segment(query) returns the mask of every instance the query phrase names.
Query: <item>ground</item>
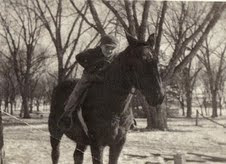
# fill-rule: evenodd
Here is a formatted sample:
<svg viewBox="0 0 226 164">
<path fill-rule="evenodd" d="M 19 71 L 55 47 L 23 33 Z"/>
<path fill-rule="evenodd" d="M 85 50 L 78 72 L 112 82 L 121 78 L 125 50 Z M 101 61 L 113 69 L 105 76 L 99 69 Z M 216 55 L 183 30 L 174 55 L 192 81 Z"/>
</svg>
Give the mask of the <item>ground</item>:
<svg viewBox="0 0 226 164">
<path fill-rule="evenodd" d="M 146 119 L 137 119 L 138 129 L 129 132 L 125 146 L 121 154 L 119 161 L 120 164 L 148 164 L 149 162 L 156 163 L 162 163 L 173 164 L 173 156 L 177 154 L 182 154 L 182 158 L 186 158 L 187 163 L 204 163 L 208 164 L 213 163 L 226 163 L 226 128 L 224 128 L 207 120 L 201 119 L 199 122 L 199 126 L 195 126 L 195 119 L 177 118 L 169 118 L 168 121 L 169 131 L 148 131 L 144 130 L 146 123 Z M 51 150 L 49 140 L 49 134 L 47 128 L 47 117 L 31 119 L 16 120 L 7 116 L 3 116 L 4 126 L 4 140 L 7 164 L 50 164 L 51 162 L 50 154 Z M 75 148 L 75 143 L 65 137 L 63 137 L 60 150 L 61 150 L 60 160 L 59 164 L 73 164 L 73 152 Z M 85 153 L 85 160 L 84 164 L 91 164 L 91 159 L 90 150 L 88 149 Z M 226 125 L 226 117 L 221 117 L 215 120 L 222 124 Z M 106 164 L 108 160 L 108 149 L 106 148 L 104 160 Z M 21 122 L 27 122 L 26 126 Z"/>
</svg>

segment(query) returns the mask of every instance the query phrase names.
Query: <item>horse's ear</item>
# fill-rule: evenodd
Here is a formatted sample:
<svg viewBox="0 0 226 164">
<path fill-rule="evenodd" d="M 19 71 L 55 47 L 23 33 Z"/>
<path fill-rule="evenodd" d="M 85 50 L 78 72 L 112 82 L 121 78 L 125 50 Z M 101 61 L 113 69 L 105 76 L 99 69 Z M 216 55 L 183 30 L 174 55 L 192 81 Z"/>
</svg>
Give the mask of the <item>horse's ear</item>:
<svg viewBox="0 0 226 164">
<path fill-rule="evenodd" d="M 124 33 L 126 33 L 126 37 L 129 44 L 130 45 L 136 45 L 137 43 L 138 42 L 136 38 L 135 38 L 130 34 L 126 32 Z"/>
<path fill-rule="evenodd" d="M 150 35 L 147 41 L 147 42 L 151 48 L 153 48 L 155 44 L 155 34 L 154 33 Z"/>
</svg>

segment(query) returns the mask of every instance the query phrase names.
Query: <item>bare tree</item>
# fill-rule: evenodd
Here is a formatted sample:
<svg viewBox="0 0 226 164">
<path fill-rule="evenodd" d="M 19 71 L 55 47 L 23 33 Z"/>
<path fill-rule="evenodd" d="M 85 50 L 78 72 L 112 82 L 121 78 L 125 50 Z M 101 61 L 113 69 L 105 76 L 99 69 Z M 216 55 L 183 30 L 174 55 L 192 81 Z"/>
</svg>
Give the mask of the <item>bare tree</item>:
<svg viewBox="0 0 226 164">
<path fill-rule="evenodd" d="M 36 14 L 31 13 L 29 8 L 27 6 L 30 4 L 28 0 L 24 0 L 19 4 L 15 0 L 5 1 L 4 0 L 5 10 L 1 11 L 0 15 L 1 25 L 3 29 L 1 36 L 5 39 L 8 49 L 5 54 L 9 54 L 8 58 L 12 64 L 14 70 L 22 100 L 22 109 L 24 118 L 30 118 L 28 105 L 30 88 L 30 83 L 32 78 L 36 72 L 34 68 L 39 60 L 35 54 L 35 48 L 37 45 L 40 38 L 40 34 L 42 27 Z"/>
<path fill-rule="evenodd" d="M 2 75 L 0 72 L 0 163 L 4 163 L 5 158 L 4 145 L 4 140 L 3 131 L 2 116 L 2 104 L 1 106 L 3 95 L 2 96 L 3 91 L 3 88 L 2 81 L 3 83 L 2 79 Z M 1 50 L 0 49 L 0 54 L 1 56 L 2 54 Z M 0 71 L 2 71 L 2 69 L 0 66 Z M 2 57 L 0 56 L 0 59 L 2 59 Z"/>
<path fill-rule="evenodd" d="M 187 118 L 191 118 L 192 116 L 192 106 L 193 92 L 194 88 L 198 73 L 200 72 L 201 68 L 202 67 L 197 68 L 193 73 L 192 70 L 192 62 L 190 62 L 187 67 L 186 66 L 183 70 L 183 82 L 185 90 L 186 100 L 187 109 L 186 116 Z"/>
<path fill-rule="evenodd" d="M 163 78 L 164 82 L 169 82 L 173 75 L 181 71 L 197 53 L 200 48 L 201 47 L 203 42 L 207 37 L 207 36 L 211 30 L 216 24 L 220 18 L 223 12 L 226 7 L 226 3 L 215 2 L 210 9 L 206 15 L 203 20 L 200 21 L 200 14 L 196 20 L 195 20 L 188 15 L 188 9 L 190 8 L 185 9 L 186 5 L 185 2 L 181 2 L 181 14 L 179 18 L 178 20 L 177 18 L 178 24 L 178 30 L 175 30 L 175 33 L 173 33 L 177 35 L 173 37 L 175 45 L 173 54 L 164 73 Z M 186 48 L 190 46 L 193 40 L 197 40 L 196 44 L 191 46 L 190 50 L 186 56 L 181 62 L 180 60 L 181 56 L 183 55 L 183 51 L 187 49 Z M 186 18 L 193 19 L 194 22 L 189 23 Z M 195 30 L 190 28 L 195 27 Z M 191 13 L 194 10 L 190 10 Z M 196 14 L 194 11 L 193 15 Z M 174 27 L 175 29 L 175 26 L 171 26 Z"/>
<path fill-rule="evenodd" d="M 162 77 L 164 86 L 167 86 L 174 77 L 183 70 L 186 66 L 196 54 L 202 44 L 203 40 L 207 37 L 207 35 L 215 25 L 219 19 L 226 6 L 226 5 L 221 3 L 205 4 L 209 10 L 206 10 L 199 13 L 200 9 L 196 8 L 195 9 L 196 3 L 176 2 L 171 2 L 168 6 L 168 13 L 165 19 L 164 24 L 164 33 L 165 39 L 169 42 L 170 46 L 173 50 L 172 56 L 165 65 L 165 69 L 162 72 Z M 193 40 L 197 40 L 196 44 L 191 44 Z M 186 48 L 189 47 L 191 46 L 190 51 Z M 165 125 L 160 123 L 159 125 Z M 184 54 L 186 55 L 184 58 Z"/>
<path fill-rule="evenodd" d="M 176 98 L 179 102 L 182 112 L 182 116 L 185 116 L 185 104 L 186 106 L 185 102 L 186 100 L 185 95 L 185 91 L 183 77 L 181 74 L 178 74 L 177 79 L 178 80 L 173 82 L 166 88 L 170 88 L 166 90 L 166 94 L 167 98 L 166 102 L 168 105 L 168 98 L 169 100 L 168 96 L 171 97 Z M 166 107 L 167 109 L 168 111 L 168 106 Z"/>
<path fill-rule="evenodd" d="M 47 1 L 49 0 L 34 0 L 33 3 L 33 7 L 32 11 L 34 11 L 42 22 L 45 28 L 48 32 L 51 39 L 54 45 L 56 53 L 58 65 L 58 83 L 59 83 L 68 78 L 73 70 L 77 63 L 71 60 L 76 49 L 78 44 L 78 42 L 81 36 L 90 29 L 90 27 L 86 27 L 84 23 L 84 19 L 79 19 L 81 18 L 80 14 L 75 13 L 73 9 L 69 7 L 69 3 L 61 0 L 54 1 L 54 0 Z M 79 13 L 86 14 L 88 8 L 85 2 L 80 9 L 77 8 Z"/>
<path fill-rule="evenodd" d="M 167 91 L 167 95 L 169 94 L 174 95 L 174 96 L 179 102 L 182 109 L 182 115 L 185 116 L 185 114 L 187 118 L 191 118 L 192 114 L 192 107 L 193 93 L 199 72 L 201 71 L 202 67 L 196 64 L 196 65 L 191 61 L 183 70 L 174 77 L 174 80 L 171 80 L 171 82 L 169 86 L 167 88 L 170 86 L 170 91 L 168 88 Z M 185 106 L 187 109 L 186 113 L 185 111 Z"/>
<path fill-rule="evenodd" d="M 5 156 L 4 149 L 4 140 L 3 131 L 2 116 L 2 103 L 1 105 L 2 101 L 3 95 L 2 96 L 3 90 L 2 80 L 0 80 L 0 163 L 4 163 Z M 0 74 L 0 79 L 2 79 L 1 77 L 3 76 Z M 0 70 L 1 72 L 1 67 Z"/>
<path fill-rule="evenodd" d="M 225 104 L 224 103 L 225 97 L 224 93 L 225 89 L 225 85 L 224 82 L 226 79 L 225 72 L 224 70 L 224 74 L 220 79 L 220 83 L 219 81 L 220 84 L 218 94 L 218 104 L 220 112 L 219 115 L 220 116 L 224 115 L 223 114 L 222 109 L 223 111 L 223 107 Z"/>
<path fill-rule="evenodd" d="M 207 37 L 207 35 L 215 25 L 226 7 L 226 4 L 218 2 L 214 3 L 206 3 L 206 10 L 200 10 L 200 8 L 194 8 L 198 6 L 194 3 L 178 2 L 172 2 L 168 4 L 168 2 L 163 2 L 161 3 L 157 3 L 161 5 L 158 15 L 155 21 L 155 25 L 156 37 L 155 41 L 156 43 L 154 49 L 156 54 L 160 54 L 160 47 L 163 33 L 167 41 L 170 41 L 173 51 L 172 55 L 165 67 L 162 76 L 164 85 L 166 86 L 174 76 L 182 70 L 196 54 L 202 44 L 203 40 Z M 149 13 L 152 3 L 151 1 L 131 1 L 127 0 L 121 1 L 112 1 L 102 0 L 103 4 L 111 11 L 115 18 L 115 22 L 112 22 L 117 28 L 130 34 L 142 41 L 144 41 L 148 30 L 150 15 Z M 163 109 L 157 109 L 154 106 L 151 113 L 155 119 L 147 119 L 153 121 L 148 123 L 148 128 L 164 129 L 167 127 L 166 116 Z M 101 34 L 103 33 L 103 23 L 101 20 L 100 15 L 95 8 L 97 3 L 101 3 L 89 0 L 88 2 L 91 13 L 93 17 L 94 24 L 88 20 L 86 16 L 81 14 L 83 19 L 92 27 Z M 187 50 L 186 55 L 181 61 L 181 57 L 186 48 L 190 46 L 193 40 L 197 40 L 196 44 L 188 52 Z M 167 10 L 170 6 L 171 10 Z M 169 16 L 173 15 L 173 18 Z M 148 117 L 152 117 L 149 114 Z"/>
<path fill-rule="evenodd" d="M 0 111 L 0 163 L 3 164 L 5 163 L 5 159 L 4 144 L 3 132 L 2 117 L 2 111 Z"/>
<path fill-rule="evenodd" d="M 0 65 L 1 63 L 0 74 L 2 78 L 2 90 L 5 106 L 5 111 L 9 112 L 8 104 L 10 104 L 10 114 L 14 115 L 13 114 L 13 109 L 16 103 L 16 94 L 18 94 L 17 90 L 17 86 L 16 79 L 12 65 L 12 63 L 7 62 L 7 60 L 3 58 L 1 58 Z"/>
<path fill-rule="evenodd" d="M 211 42 L 215 42 L 213 39 L 213 37 L 208 38 L 210 39 L 206 39 L 206 40 L 201 50 L 200 49 L 201 55 L 199 55 L 199 57 L 200 60 L 203 64 L 206 70 L 206 74 L 208 78 L 208 84 L 211 95 L 212 103 L 212 117 L 218 117 L 218 113 L 217 111 L 218 107 L 217 96 L 222 85 L 224 76 L 224 72 L 226 69 L 225 60 L 226 50 L 226 46 L 225 42 L 220 42 L 215 48 L 211 47 Z M 218 62 L 213 62 L 217 60 L 213 58 L 220 58 L 218 60 Z"/>
<path fill-rule="evenodd" d="M 173 77 L 183 69 L 196 54 L 202 44 L 203 40 L 207 37 L 207 35 L 217 22 L 225 8 L 226 8 L 226 4 L 222 3 L 217 3 L 209 4 L 209 6 L 212 5 L 203 18 L 203 13 L 195 19 L 194 10 L 189 7 L 185 2 L 178 2 L 180 7 L 179 6 L 180 11 L 174 9 L 170 11 L 175 12 L 175 15 L 173 22 L 172 20 L 168 27 L 166 23 L 169 18 L 164 16 L 167 11 L 167 3 L 163 1 L 158 24 L 158 31 L 155 50 L 158 54 L 161 38 L 163 26 L 163 23 L 166 27 L 165 31 L 169 30 L 168 34 L 171 34 L 173 41 L 172 45 L 174 50 L 173 54 L 166 67 L 163 73 L 163 79 L 164 85 L 167 85 Z M 136 13 L 133 6 L 136 6 L 136 1 L 124 1 L 126 12 L 128 25 L 126 24 L 124 17 L 120 16 L 116 9 L 113 5 L 113 2 L 102 0 L 102 1 L 115 15 L 121 24 L 124 29 L 131 34 L 138 37 L 143 35 L 138 35 L 136 32 L 140 30 L 133 30 L 137 28 L 137 27 L 142 28 L 144 27 L 140 27 L 147 24 L 140 24 L 136 21 L 140 19 L 135 19 Z M 163 116 L 161 119 L 161 115 L 164 115 L 164 111 L 162 114 L 157 113 L 162 109 L 154 109 L 157 117 L 156 123 L 151 125 L 157 128 L 162 129 L 166 128 L 166 120 Z M 193 39 L 198 39 L 198 40 L 191 50 L 182 61 L 181 58 L 184 51 L 190 44 Z M 141 17 L 145 20 L 141 20 L 141 22 L 145 21 L 148 17 Z M 146 13 L 144 9 L 142 13 Z M 144 33 L 146 31 L 139 31 Z M 191 20 L 195 20 L 192 23 Z M 179 24 L 176 27 L 175 24 Z M 137 39 L 143 39 L 142 37 Z M 171 4 L 176 5 L 172 2 Z M 174 28 L 172 32 L 172 27 Z M 144 4 L 149 2 L 145 2 Z"/>
<path fill-rule="evenodd" d="M 209 105 L 211 101 L 211 95 L 209 87 L 209 83 L 208 76 L 206 72 L 205 68 L 203 69 L 202 70 L 199 76 L 199 79 L 200 83 L 199 81 L 200 86 L 203 86 L 199 89 L 201 90 L 201 95 L 200 100 L 201 98 L 201 104 L 204 108 L 205 114 L 207 117 L 209 114 Z M 200 64 L 202 64 L 201 61 Z"/>
<path fill-rule="evenodd" d="M 116 3 L 110 1 L 102 0 L 106 7 L 110 9 L 120 23 L 122 27 L 123 30 L 142 41 L 143 41 L 147 38 L 145 38 L 147 30 L 148 24 L 149 13 L 151 4 L 151 1 L 146 0 L 143 2 L 134 1 L 124 0 L 124 4 L 120 3 L 118 5 L 118 9 L 117 6 L 113 3 Z M 140 21 L 138 13 L 138 8 L 143 10 L 142 14 L 141 12 L 142 17 Z M 125 13 L 122 13 L 118 12 L 119 7 L 122 7 L 124 10 L 125 8 Z M 141 7 L 136 7 L 139 5 L 141 5 Z"/>
</svg>

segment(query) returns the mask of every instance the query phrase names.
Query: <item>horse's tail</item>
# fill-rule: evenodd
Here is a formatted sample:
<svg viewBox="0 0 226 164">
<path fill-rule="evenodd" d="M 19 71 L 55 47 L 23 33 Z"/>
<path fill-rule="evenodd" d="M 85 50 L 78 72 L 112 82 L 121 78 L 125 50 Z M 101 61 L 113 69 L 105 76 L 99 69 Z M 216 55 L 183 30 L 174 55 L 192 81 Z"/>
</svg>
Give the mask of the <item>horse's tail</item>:
<svg viewBox="0 0 226 164">
<path fill-rule="evenodd" d="M 63 111 L 64 106 L 74 87 L 77 82 L 77 80 L 66 80 L 68 81 L 64 81 L 56 86 L 57 87 L 54 87 L 51 97 L 51 100 L 50 113 L 62 113 Z"/>
<path fill-rule="evenodd" d="M 57 85 L 53 90 L 51 97 L 50 113 L 49 115 L 48 124 L 50 133 L 53 133 L 54 135 L 54 131 L 59 131 L 59 128 L 57 127 L 57 123 L 61 115 L 63 114 L 64 110 L 64 106 L 74 87 L 76 83 L 76 81 L 72 80 L 67 80 L 69 81 L 65 81 Z"/>
</svg>

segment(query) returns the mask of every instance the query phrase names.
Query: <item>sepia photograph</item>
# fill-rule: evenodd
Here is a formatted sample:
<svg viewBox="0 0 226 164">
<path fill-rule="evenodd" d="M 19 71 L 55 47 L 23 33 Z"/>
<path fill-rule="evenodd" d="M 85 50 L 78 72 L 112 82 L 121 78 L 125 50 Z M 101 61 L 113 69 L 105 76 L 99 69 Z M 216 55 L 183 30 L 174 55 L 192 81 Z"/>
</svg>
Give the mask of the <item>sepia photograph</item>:
<svg viewBox="0 0 226 164">
<path fill-rule="evenodd" d="M 226 159 L 226 1 L 192 0 L 85 0 L 0 0 L 0 164 L 226 164 Z"/>
</svg>

